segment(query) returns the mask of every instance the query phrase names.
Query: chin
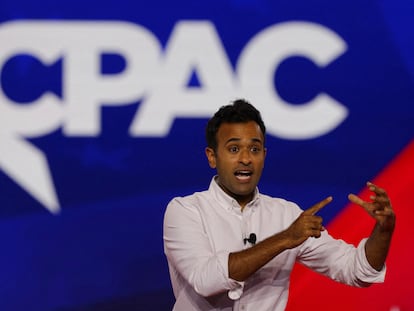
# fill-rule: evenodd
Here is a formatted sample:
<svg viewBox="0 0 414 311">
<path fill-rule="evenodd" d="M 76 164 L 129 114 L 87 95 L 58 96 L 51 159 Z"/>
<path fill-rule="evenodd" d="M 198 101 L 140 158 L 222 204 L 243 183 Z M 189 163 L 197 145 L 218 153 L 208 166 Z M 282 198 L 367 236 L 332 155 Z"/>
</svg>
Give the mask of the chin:
<svg viewBox="0 0 414 311">
<path fill-rule="evenodd" d="M 243 189 L 239 189 L 239 191 L 235 191 L 234 193 L 238 196 L 248 196 L 253 194 L 255 189 L 255 186 L 253 189 L 249 188 L 248 190 Z"/>
</svg>

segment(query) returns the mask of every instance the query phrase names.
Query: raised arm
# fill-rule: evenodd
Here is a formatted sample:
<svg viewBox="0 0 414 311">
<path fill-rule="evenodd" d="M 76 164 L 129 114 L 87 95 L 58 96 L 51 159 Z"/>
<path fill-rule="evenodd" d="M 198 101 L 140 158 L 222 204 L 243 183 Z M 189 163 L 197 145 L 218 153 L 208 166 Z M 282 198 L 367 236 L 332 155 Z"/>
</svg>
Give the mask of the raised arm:
<svg viewBox="0 0 414 311">
<path fill-rule="evenodd" d="M 350 201 L 363 207 L 376 221 L 375 226 L 365 246 L 366 257 L 371 266 L 379 272 L 383 267 L 387 256 L 395 226 L 395 215 L 389 198 L 385 190 L 377 186 L 372 183 L 368 182 L 367 185 L 374 194 L 370 197 L 371 202 L 365 201 L 352 193 L 348 197 Z"/>
</svg>

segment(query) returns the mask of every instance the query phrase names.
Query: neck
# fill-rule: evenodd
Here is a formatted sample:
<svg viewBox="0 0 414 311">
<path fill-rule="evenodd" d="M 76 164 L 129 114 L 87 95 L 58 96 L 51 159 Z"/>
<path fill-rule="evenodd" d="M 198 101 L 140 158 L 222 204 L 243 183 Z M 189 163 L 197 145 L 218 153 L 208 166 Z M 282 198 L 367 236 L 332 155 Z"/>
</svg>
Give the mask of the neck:
<svg viewBox="0 0 414 311">
<path fill-rule="evenodd" d="M 240 206 L 242 211 L 249 202 L 252 201 L 252 200 L 254 196 L 254 192 L 246 195 L 239 195 L 232 192 L 223 185 L 220 182 L 218 178 L 217 182 L 221 189 L 227 194 L 236 200 Z"/>
</svg>

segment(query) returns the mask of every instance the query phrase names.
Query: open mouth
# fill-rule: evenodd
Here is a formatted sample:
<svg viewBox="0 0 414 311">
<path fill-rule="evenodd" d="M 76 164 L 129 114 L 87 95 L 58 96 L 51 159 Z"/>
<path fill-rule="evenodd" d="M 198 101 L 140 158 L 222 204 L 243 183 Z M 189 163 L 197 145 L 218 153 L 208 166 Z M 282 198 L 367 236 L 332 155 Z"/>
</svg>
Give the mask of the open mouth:
<svg viewBox="0 0 414 311">
<path fill-rule="evenodd" d="M 247 170 L 238 170 L 240 171 L 236 171 L 234 175 L 238 178 L 238 179 L 243 180 L 249 179 L 252 175 L 252 172 Z"/>
</svg>

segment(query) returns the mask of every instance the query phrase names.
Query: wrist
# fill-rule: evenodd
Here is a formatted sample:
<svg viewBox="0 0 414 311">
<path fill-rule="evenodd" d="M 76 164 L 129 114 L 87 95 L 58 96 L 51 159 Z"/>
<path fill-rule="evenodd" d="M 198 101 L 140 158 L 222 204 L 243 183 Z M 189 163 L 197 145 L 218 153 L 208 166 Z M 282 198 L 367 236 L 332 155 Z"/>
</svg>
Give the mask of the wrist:
<svg viewBox="0 0 414 311">
<path fill-rule="evenodd" d="M 298 240 L 297 242 L 287 229 L 283 231 L 274 235 L 274 237 L 277 241 L 282 249 L 291 249 L 296 247 L 301 244 Z"/>
</svg>

